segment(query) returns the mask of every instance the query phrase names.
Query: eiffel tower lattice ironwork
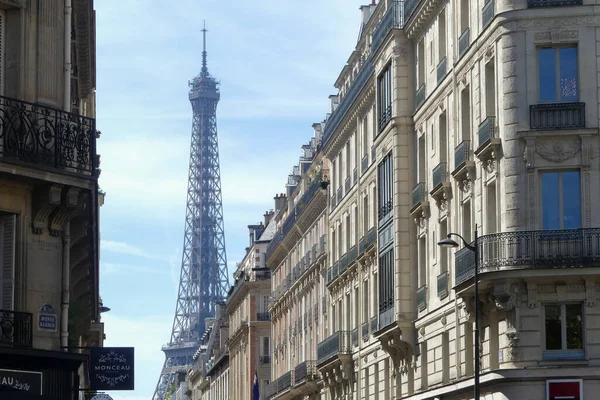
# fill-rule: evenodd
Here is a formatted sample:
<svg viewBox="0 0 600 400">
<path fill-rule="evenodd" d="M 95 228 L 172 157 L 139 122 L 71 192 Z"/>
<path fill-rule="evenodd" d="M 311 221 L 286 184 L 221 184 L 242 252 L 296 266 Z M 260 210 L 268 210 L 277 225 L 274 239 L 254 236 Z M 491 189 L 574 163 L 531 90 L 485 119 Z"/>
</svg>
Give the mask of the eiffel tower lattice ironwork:
<svg viewBox="0 0 600 400">
<path fill-rule="evenodd" d="M 189 97 L 193 111 L 193 117 L 184 241 L 181 272 L 176 309 L 170 342 L 162 348 L 166 359 L 152 400 L 164 400 L 169 392 L 177 374 L 185 371 L 192 365 L 194 354 L 199 347 L 201 338 L 205 330 L 205 319 L 215 315 L 215 303 L 225 300 L 229 286 L 225 248 L 216 113 L 217 105 L 220 98 L 219 82 L 209 74 L 207 67 L 206 38 L 207 29 L 203 28 L 202 71 L 189 83 L 190 88 Z"/>
</svg>

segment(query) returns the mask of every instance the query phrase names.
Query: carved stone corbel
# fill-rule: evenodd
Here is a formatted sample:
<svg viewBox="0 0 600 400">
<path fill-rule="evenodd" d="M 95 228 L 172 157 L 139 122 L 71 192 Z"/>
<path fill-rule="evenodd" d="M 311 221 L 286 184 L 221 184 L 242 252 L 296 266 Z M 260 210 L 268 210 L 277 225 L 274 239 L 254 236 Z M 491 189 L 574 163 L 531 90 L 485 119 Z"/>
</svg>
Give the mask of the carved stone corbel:
<svg viewBox="0 0 600 400">
<path fill-rule="evenodd" d="M 67 223 L 80 211 L 84 208 L 87 195 L 85 192 L 80 192 L 80 190 L 75 188 L 71 188 L 63 190 L 62 197 L 61 206 L 53 212 L 50 218 L 50 234 L 53 236 L 59 236 L 63 230 L 66 223 Z"/>
<path fill-rule="evenodd" d="M 34 192 L 33 201 L 33 211 L 32 230 L 34 234 L 39 234 L 43 233 L 44 228 L 48 227 L 48 220 L 51 214 L 61 203 L 61 193 L 63 186 L 61 185 L 52 185 L 41 187 Z"/>
</svg>

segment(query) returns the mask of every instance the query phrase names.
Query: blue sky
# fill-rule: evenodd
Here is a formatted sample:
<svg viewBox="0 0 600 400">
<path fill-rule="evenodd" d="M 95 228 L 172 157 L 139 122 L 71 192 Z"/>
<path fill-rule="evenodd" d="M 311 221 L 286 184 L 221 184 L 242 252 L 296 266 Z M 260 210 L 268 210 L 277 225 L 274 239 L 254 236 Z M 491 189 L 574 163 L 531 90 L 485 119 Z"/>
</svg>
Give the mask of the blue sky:
<svg viewBox="0 0 600 400">
<path fill-rule="evenodd" d="M 108 346 L 136 346 L 136 391 L 111 393 L 115 400 L 148 400 L 153 393 L 164 358 L 159 348 L 170 339 L 181 261 L 192 112 L 188 99 L 188 83 L 201 69 L 202 21 L 207 20 L 209 70 L 221 83 L 221 100 L 218 111 L 218 123 L 227 257 L 230 268 L 242 259 L 247 242 L 247 225 L 260 221 L 265 211 L 273 207 L 273 195 L 282 191 L 290 169 L 298 160 L 300 148 L 312 135 L 312 123 L 321 121 L 328 109 L 328 95 L 335 92 L 333 84 L 354 47 L 360 23 L 359 5 L 370 1 L 346 0 L 261 1 L 181 0 L 170 2 L 151 0 L 105 0 L 97 2 L 97 124 L 102 133 L 98 146 L 101 157 L 101 187 L 108 194 L 101 210 L 101 296 L 111 311 L 103 315 Z"/>
</svg>

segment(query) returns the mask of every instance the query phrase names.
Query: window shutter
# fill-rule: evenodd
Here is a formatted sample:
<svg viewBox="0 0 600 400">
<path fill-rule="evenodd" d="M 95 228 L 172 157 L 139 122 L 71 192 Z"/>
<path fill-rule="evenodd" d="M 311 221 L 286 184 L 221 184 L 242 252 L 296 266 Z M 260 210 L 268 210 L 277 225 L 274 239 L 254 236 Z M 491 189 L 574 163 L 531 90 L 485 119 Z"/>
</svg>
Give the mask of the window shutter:
<svg viewBox="0 0 600 400">
<path fill-rule="evenodd" d="M 16 221 L 16 215 L 0 216 L 0 260 L 1 264 L 0 297 L 0 309 L 9 310 L 13 310 L 14 306 L 14 286 L 15 264 L 15 243 Z"/>
</svg>

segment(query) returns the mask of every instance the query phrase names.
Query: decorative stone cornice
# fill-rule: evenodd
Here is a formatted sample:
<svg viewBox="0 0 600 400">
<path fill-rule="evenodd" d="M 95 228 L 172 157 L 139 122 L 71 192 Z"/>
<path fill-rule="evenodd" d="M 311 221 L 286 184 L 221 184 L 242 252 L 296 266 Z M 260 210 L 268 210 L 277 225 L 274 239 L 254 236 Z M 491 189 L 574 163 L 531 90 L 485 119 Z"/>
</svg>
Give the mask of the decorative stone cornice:
<svg viewBox="0 0 600 400">
<path fill-rule="evenodd" d="M 404 28 L 407 33 L 408 38 L 413 39 L 413 40 L 419 38 L 426 26 L 431 22 L 433 15 L 437 13 L 440 7 L 446 0 L 426 0 L 421 2 L 421 4 L 416 7 Z"/>
</svg>

